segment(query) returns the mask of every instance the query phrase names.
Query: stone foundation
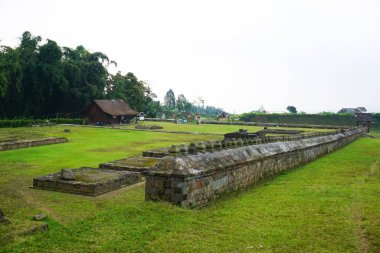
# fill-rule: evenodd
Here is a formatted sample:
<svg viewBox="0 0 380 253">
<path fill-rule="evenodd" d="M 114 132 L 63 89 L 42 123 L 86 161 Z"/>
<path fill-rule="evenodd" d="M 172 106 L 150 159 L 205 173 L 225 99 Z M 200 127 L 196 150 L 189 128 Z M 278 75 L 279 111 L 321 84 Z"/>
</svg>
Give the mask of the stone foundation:
<svg viewBox="0 0 380 253">
<path fill-rule="evenodd" d="M 149 157 L 133 157 L 131 158 L 127 158 L 114 161 L 105 163 L 99 164 L 99 168 L 103 169 L 107 169 L 125 171 L 130 171 L 143 173 L 153 169 L 153 168 L 157 163 L 160 159 L 159 158 Z"/>
<path fill-rule="evenodd" d="M 62 137 L 54 138 L 56 137 L 50 137 L 52 138 L 48 138 L 37 140 L 22 140 L 16 141 L 18 140 L 12 141 L 0 142 L 0 151 L 4 151 L 9 150 L 21 148 L 32 147 L 46 145 L 62 143 L 65 143 L 69 141 L 66 138 Z"/>
<path fill-rule="evenodd" d="M 164 200 L 185 207 L 193 207 L 202 206 L 218 198 L 222 193 L 234 191 L 247 187 L 264 179 L 312 161 L 343 146 L 365 134 L 366 129 L 362 127 L 338 133 L 313 137 L 305 139 L 250 145 L 232 148 L 181 156 L 166 156 L 159 162 L 154 170 L 145 173 L 146 177 L 146 187 L 145 196 L 146 200 Z"/>
<path fill-rule="evenodd" d="M 33 180 L 33 188 L 57 191 L 85 195 L 95 196 L 114 190 L 118 189 L 124 186 L 130 185 L 142 181 L 141 174 L 136 172 L 107 170 L 84 167 L 71 170 L 74 175 L 73 180 L 64 180 L 61 173 L 57 173 L 35 178 Z"/>
</svg>

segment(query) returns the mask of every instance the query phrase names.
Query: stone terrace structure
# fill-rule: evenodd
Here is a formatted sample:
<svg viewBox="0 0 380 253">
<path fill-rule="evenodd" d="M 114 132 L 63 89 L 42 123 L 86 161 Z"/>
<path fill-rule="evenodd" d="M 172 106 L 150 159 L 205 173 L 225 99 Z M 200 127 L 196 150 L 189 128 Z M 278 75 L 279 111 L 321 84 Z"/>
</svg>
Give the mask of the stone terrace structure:
<svg viewBox="0 0 380 253">
<path fill-rule="evenodd" d="M 140 173 L 127 171 L 120 171 L 83 167 L 82 168 L 72 169 L 62 169 L 61 172 L 44 176 L 33 178 L 33 188 L 49 190 L 84 195 L 95 196 L 121 188 L 121 187 L 137 183 L 141 181 L 141 177 Z"/>
<path fill-rule="evenodd" d="M 146 200 L 164 200 L 185 207 L 193 207 L 202 206 L 218 198 L 222 193 L 236 190 L 247 187 L 259 181 L 314 160 L 347 144 L 366 133 L 366 127 L 357 128 L 303 139 L 294 138 L 276 142 L 253 145 L 246 142 L 244 146 L 239 146 L 235 148 L 219 149 L 208 152 L 204 151 L 193 154 L 188 154 L 177 156 L 166 156 L 157 164 L 155 170 L 146 172 L 146 187 L 145 196 Z"/>
<path fill-rule="evenodd" d="M 65 143 L 69 141 L 65 138 L 63 137 L 50 137 L 48 138 L 36 140 L 18 140 L 0 141 L 0 151 L 4 151 L 9 150 L 21 148 L 33 147 L 37 146 L 48 145 L 52 144 Z"/>
</svg>

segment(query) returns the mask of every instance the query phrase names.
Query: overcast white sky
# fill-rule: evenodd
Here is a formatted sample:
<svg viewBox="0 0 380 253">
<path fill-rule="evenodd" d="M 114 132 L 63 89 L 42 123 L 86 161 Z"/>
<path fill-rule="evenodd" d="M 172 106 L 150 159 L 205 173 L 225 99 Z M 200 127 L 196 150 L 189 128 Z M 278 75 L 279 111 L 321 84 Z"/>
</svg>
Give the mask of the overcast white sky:
<svg viewBox="0 0 380 253">
<path fill-rule="evenodd" d="M 182 93 L 190 100 L 202 96 L 206 104 L 222 107 L 228 111 L 238 113 L 256 110 L 262 105 L 268 111 L 285 111 L 288 105 L 294 105 L 299 110 L 309 112 L 336 111 L 343 107 L 365 106 L 371 112 L 380 112 L 380 1 L 351 0 L 283 1 L 241 1 L 237 0 L 225 1 L 194 1 L 138 0 L 134 1 L 98 0 L 86 1 L 0 0 L 0 44 L 14 46 L 18 44 L 18 39 L 24 31 L 56 41 L 60 46 L 75 47 L 80 44 L 92 51 L 101 51 L 118 63 L 118 69 L 124 73 L 133 72 L 142 80 L 148 81 L 161 100 L 168 89 L 172 88 L 177 96 Z"/>
</svg>

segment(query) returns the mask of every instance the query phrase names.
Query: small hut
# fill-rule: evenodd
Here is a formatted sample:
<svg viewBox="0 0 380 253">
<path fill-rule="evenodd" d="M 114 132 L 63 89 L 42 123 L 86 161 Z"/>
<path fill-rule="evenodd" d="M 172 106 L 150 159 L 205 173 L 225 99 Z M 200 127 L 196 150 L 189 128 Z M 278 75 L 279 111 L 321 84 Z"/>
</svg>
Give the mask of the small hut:
<svg viewBox="0 0 380 253">
<path fill-rule="evenodd" d="M 221 112 L 217 117 L 216 119 L 219 121 L 219 119 L 225 119 L 229 120 L 230 119 L 230 115 L 229 114 L 225 112 Z"/>
<path fill-rule="evenodd" d="M 337 112 L 340 113 L 346 113 L 350 114 L 365 113 L 367 112 L 367 109 L 364 107 L 358 107 L 356 108 L 343 108 Z"/>
<path fill-rule="evenodd" d="M 355 118 L 357 125 L 357 126 L 362 125 L 367 126 L 367 133 L 369 133 L 371 125 L 373 124 L 373 118 L 371 113 L 357 113 L 355 114 Z"/>
<path fill-rule="evenodd" d="M 132 109 L 124 100 L 120 99 L 113 99 L 111 100 L 94 100 L 88 107 L 85 112 L 85 116 L 88 118 L 90 123 L 94 123 L 102 125 L 105 124 L 113 124 L 128 123 L 138 115 L 139 113 Z"/>
<path fill-rule="evenodd" d="M 144 121 L 146 116 L 147 115 L 143 112 L 139 112 L 141 113 L 138 113 L 137 118 L 139 121 Z"/>
</svg>

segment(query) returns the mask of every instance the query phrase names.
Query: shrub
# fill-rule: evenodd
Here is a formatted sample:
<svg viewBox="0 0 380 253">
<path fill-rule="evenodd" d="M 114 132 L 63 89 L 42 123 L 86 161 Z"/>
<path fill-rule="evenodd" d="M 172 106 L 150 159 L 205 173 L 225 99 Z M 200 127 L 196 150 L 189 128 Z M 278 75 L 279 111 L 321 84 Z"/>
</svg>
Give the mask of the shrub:
<svg viewBox="0 0 380 253">
<path fill-rule="evenodd" d="M 0 120 L 0 128 L 11 128 L 16 127 L 37 126 L 46 126 L 54 124 L 75 124 L 82 125 L 86 124 L 86 119 L 80 118 L 73 119 L 65 118 L 56 118 L 54 119 L 20 119 L 4 120 Z"/>
</svg>

